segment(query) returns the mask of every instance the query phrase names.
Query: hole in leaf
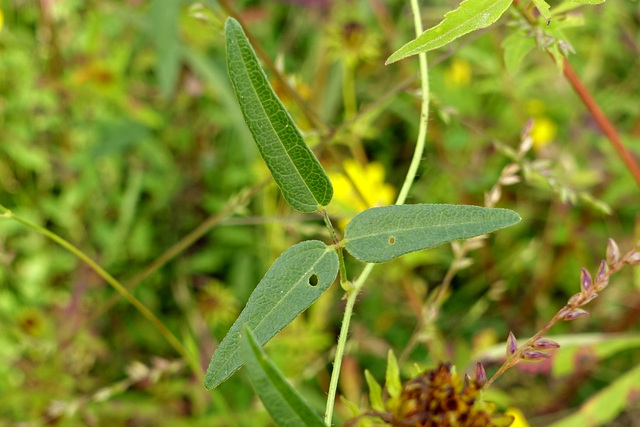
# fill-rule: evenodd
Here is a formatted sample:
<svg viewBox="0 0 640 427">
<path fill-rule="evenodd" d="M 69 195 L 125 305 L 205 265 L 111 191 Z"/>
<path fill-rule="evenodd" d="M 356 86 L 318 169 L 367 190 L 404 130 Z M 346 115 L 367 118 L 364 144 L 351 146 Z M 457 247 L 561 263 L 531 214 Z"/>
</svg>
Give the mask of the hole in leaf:
<svg viewBox="0 0 640 427">
<path fill-rule="evenodd" d="M 394 236 L 391 236 L 389 239 L 389 244 L 391 245 L 395 244 L 396 240 Z"/>
<path fill-rule="evenodd" d="M 310 286 L 314 287 L 317 286 L 318 282 L 318 277 L 316 274 L 312 274 L 309 278 L 308 282 Z"/>
</svg>

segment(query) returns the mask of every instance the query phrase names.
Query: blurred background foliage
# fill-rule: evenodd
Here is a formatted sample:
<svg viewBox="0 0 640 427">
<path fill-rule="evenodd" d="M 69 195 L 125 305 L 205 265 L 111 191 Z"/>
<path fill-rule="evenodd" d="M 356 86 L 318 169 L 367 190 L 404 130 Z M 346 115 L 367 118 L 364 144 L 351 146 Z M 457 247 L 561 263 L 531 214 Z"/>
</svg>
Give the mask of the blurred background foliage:
<svg viewBox="0 0 640 427">
<path fill-rule="evenodd" d="M 320 218 L 293 212 L 282 199 L 247 132 L 227 78 L 222 25 L 227 12 L 215 2 L 164 0 L 97 1 L 93 0 L 1 0 L 2 26 L 0 34 L 0 204 L 68 239 L 123 283 L 139 283 L 132 292 L 181 339 L 193 357 L 206 363 L 264 273 L 281 251 L 305 238 L 329 239 Z M 496 25 L 429 54 L 432 107 L 427 149 L 409 203 L 458 203 L 482 205 L 518 145 L 522 128 L 533 117 L 533 148 L 519 162 L 524 180 L 502 187 L 497 206 L 517 210 L 524 221 L 490 237 L 487 244 L 462 253 L 456 244 L 410 255 L 376 268 L 357 306 L 339 393 L 365 408 L 364 368 L 382 381 L 388 348 L 398 353 L 405 378 L 415 364 L 424 369 L 446 359 L 465 371 L 482 355 L 490 375 L 503 355 L 487 352 L 511 331 L 524 338 L 538 330 L 579 288 L 579 267 L 595 270 L 611 236 L 625 252 L 640 238 L 639 188 L 545 51 L 533 49 L 514 72 L 507 71 L 501 45 L 523 25 L 516 13 L 508 13 Z M 77 259 L 51 241 L 16 222 L 2 218 L 0 225 L 0 421 L 4 425 L 184 425 L 257 426 L 271 423 L 242 372 L 211 393 L 145 318 L 125 301 L 112 302 L 115 291 Z M 270 72 L 273 84 L 335 182 L 336 195 L 329 212 L 340 225 L 368 205 L 391 203 L 408 167 L 416 135 L 419 111 L 417 60 L 384 66 L 384 59 L 413 36 L 411 13 L 405 0 L 230 1 L 289 84 L 320 118 L 313 124 Z M 600 424 L 639 425 L 637 366 L 640 361 L 640 271 L 628 268 L 617 275 L 605 293 L 589 306 L 590 318 L 554 327 L 564 346 L 549 363 L 524 364 L 503 376 L 487 395 L 502 408 L 519 408 L 532 425 L 549 425 L 581 408 Z M 573 10 L 570 16 L 584 24 L 562 29 L 575 51 L 569 60 L 636 156 L 640 155 L 640 7 L 637 1 L 609 0 L 601 5 Z M 337 285 L 267 346 L 268 354 L 321 413 L 343 306 Z M 142 280 L 137 275 L 201 224 L 209 224 L 203 236 Z M 458 2 L 437 0 L 423 6 L 425 27 L 433 26 Z M 450 289 L 443 304 L 429 304 L 429 292 L 445 280 L 454 265 Z M 592 400 L 613 387 L 619 391 L 596 406 Z M 339 404 L 337 416 L 340 425 L 351 413 Z M 349 258 L 350 272 L 355 275 L 362 265 Z M 592 407 L 613 409 L 607 419 Z"/>
</svg>

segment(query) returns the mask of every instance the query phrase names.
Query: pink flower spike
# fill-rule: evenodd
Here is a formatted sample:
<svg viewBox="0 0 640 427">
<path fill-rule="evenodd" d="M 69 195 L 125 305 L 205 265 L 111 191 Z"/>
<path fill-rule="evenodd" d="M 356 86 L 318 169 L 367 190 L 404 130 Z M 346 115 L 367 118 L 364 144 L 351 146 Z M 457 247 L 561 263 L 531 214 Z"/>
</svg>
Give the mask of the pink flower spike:
<svg viewBox="0 0 640 427">
<path fill-rule="evenodd" d="M 522 358 L 526 360 L 536 360 L 547 359 L 551 357 L 550 355 L 544 352 L 536 350 L 527 350 L 522 354 Z"/>
<path fill-rule="evenodd" d="M 517 341 L 513 333 L 509 331 L 509 335 L 507 341 L 507 355 L 508 357 L 512 355 L 516 352 L 518 348 Z"/>
<path fill-rule="evenodd" d="M 576 293 L 568 300 L 567 305 L 574 307 L 580 306 L 585 298 L 583 294 L 581 293 Z"/>
<path fill-rule="evenodd" d="M 613 239 L 609 238 L 607 247 L 606 256 L 607 265 L 612 266 L 618 263 L 620 259 L 620 252 L 617 244 Z"/>
<path fill-rule="evenodd" d="M 533 343 L 533 348 L 538 349 L 544 349 L 559 348 L 560 346 L 558 343 L 552 340 L 543 338 L 539 338 Z"/>
<path fill-rule="evenodd" d="M 482 386 L 486 383 L 487 379 L 486 374 L 486 372 L 481 362 L 477 362 L 475 370 L 475 374 L 474 374 L 476 382 L 477 382 Z"/>
<path fill-rule="evenodd" d="M 581 271 L 580 278 L 581 288 L 583 293 L 587 295 L 592 291 L 592 278 L 589 272 L 584 268 L 582 268 Z"/>
<path fill-rule="evenodd" d="M 573 320 L 574 320 L 581 317 L 585 317 L 589 315 L 589 313 L 584 310 L 577 308 L 576 308 L 569 311 L 562 315 L 562 320 L 568 321 Z"/>
</svg>

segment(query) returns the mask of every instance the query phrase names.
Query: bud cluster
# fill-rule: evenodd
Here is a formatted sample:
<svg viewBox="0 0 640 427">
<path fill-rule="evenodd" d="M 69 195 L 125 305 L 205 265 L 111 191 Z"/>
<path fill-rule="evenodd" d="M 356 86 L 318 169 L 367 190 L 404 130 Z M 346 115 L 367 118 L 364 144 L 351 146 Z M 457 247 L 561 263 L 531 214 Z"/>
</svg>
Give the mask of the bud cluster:
<svg viewBox="0 0 640 427">
<path fill-rule="evenodd" d="M 536 337 L 520 349 L 519 356 L 520 359 L 529 360 L 538 360 L 550 358 L 550 355 L 543 350 L 547 350 L 561 347 L 558 343 L 552 340 L 540 337 Z M 507 357 L 509 358 L 518 352 L 518 348 L 517 341 L 514 334 L 510 331 L 507 341 L 506 349 Z"/>
</svg>

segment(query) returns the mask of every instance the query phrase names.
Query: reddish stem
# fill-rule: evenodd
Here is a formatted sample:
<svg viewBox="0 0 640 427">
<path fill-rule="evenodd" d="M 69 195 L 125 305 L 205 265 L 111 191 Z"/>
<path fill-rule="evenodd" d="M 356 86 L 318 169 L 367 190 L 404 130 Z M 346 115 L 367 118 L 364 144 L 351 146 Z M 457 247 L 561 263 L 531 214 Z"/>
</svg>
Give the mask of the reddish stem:
<svg viewBox="0 0 640 427">
<path fill-rule="evenodd" d="M 567 79 L 583 102 L 598 124 L 602 131 L 611 142 L 621 158 L 633 176 L 640 188 L 640 169 L 632 155 L 623 144 L 615 128 L 601 110 L 593 98 L 588 90 L 583 84 L 565 57 L 564 62 L 564 74 Z"/>
</svg>

